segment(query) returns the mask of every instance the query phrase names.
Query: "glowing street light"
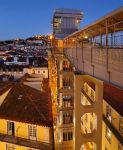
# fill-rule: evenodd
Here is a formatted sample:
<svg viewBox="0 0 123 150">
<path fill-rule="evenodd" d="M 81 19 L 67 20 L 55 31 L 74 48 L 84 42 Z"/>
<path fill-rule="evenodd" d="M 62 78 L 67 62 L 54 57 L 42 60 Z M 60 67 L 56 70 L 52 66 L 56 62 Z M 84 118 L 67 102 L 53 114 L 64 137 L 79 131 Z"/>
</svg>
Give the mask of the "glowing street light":
<svg viewBox="0 0 123 150">
<path fill-rule="evenodd" d="M 50 35 L 50 40 L 54 39 L 53 38 L 53 35 Z"/>
<path fill-rule="evenodd" d="M 86 35 L 85 34 L 84 39 L 88 39 L 88 36 Z"/>
</svg>

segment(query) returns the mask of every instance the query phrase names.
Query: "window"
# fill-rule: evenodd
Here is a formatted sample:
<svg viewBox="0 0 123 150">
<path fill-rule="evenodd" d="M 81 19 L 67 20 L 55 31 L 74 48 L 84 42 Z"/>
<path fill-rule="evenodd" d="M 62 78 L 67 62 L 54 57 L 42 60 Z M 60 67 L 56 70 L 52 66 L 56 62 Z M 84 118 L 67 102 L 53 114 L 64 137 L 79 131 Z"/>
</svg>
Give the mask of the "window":
<svg viewBox="0 0 123 150">
<path fill-rule="evenodd" d="M 45 73 L 45 71 L 42 72 Z"/>
<path fill-rule="evenodd" d="M 67 61 L 63 61 L 63 68 L 64 72 L 66 70 L 72 70 L 72 67 L 71 67 L 69 62 Z"/>
<path fill-rule="evenodd" d="M 73 122 L 73 116 L 72 112 L 63 112 L 63 124 L 68 124 Z"/>
<path fill-rule="evenodd" d="M 111 142 L 111 134 L 112 134 L 109 128 L 107 126 L 106 129 L 106 135 L 105 135 L 107 139 L 109 142 L 110 144 Z"/>
<path fill-rule="evenodd" d="M 15 146 L 11 144 L 6 144 L 6 150 L 15 150 Z"/>
<path fill-rule="evenodd" d="M 63 88 L 66 89 L 71 89 L 73 85 L 72 79 L 68 78 L 63 78 Z"/>
<path fill-rule="evenodd" d="M 63 103 L 63 107 L 71 107 L 72 105 L 72 96 L 67 95 L 69 96 L 65 95 L 62 97 Z"/>
<path fill-rule="evenodd" d="M 112 119 L 111 111 L 111 107 L 108 105 L 106 105 L 106 116 L 109 121 L 113 120 Z"/>
<path fill-rule="evenodd" d="M 7 131 L 8 135 L 14 135 L 14 131 L 15 133 L 14 129 L 15 130 L 14 122 L 8 121 L 7 124 Z"/>
<path fill-rule="evenodd" d="M 29 139 L 34 140 L 36 140 L 37 134 L 37 130 L 36 126 L 32 125 L 29 125 L 28 129 L 29 129 L 28 135 L 29 133 Z"/>
<path fill-rule="evenodd" d="M 63 141 L 68 141 L 73 139 L 73 133 L 71 132 L 63 132 Z"/>
</svg>

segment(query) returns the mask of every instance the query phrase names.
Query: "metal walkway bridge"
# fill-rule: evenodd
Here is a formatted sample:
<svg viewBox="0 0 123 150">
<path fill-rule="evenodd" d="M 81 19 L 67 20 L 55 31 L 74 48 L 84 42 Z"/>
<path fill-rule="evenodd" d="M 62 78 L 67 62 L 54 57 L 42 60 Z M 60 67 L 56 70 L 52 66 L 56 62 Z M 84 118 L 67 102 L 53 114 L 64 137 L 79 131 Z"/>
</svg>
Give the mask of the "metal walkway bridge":
<svg viewBox="0 0 123 150">
<path fill-rule="evenodd" d="M 68 36 L 64 39 L 64 53 L 65 55 L 75 67 L 78 70 L 86 74 L 88 74 L 100 79 L 104 80 L 117 85 L 121 87 L 123 87 L 123 7 L 122 7 L 118 9 L 105 16 L 93 23 L 79 31 L 76 32 Z"/>
</svg>

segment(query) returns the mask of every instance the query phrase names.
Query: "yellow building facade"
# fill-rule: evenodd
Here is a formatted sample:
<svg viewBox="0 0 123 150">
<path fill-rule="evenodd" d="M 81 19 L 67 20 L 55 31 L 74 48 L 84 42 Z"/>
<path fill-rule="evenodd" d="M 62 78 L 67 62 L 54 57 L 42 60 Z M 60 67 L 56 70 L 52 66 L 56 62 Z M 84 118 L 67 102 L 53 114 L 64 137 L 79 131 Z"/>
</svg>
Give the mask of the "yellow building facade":
<svg viewBox="0 0 123 150">
<path fill-rule="evenodd" d="M 13 144 L 13 147 L 17 150 L 30 150 L 28 149 L 39 147 L 36 145 L 43 143 L 51 143 L 52 141 L 52 137 L 49 136 L 51 131 L 48 127 L 45 127 L 37 125 L 30 124 L 24 123 L 13 121 L 2 119 L 0 119 L 0 135 L 2 135 L 4 137 L 2 141 L 0 141 L 0 146 L 1 150 L 5 150 L 7 146 L 7 145 L 11 147 Z M 14 123 L 14 127 L 11 131 L 7 128 L 11 128 L 12 127 L 8 127 L 8 123 L 10 122 Z M 35 142 L 35 145 L 33 146 L 32 147 L 29 141 L 30 140 L 32 140 L 32 142 Z M 24 141 L 25 139 L 25 146 L 22 146 L 21 144 L 21 140 Z M 4 142 L 4 140 L 5 136 L 6 138 Z M 32 129 L 29 128 L 32 127 Z M 15 131 L 12 131 L 13 130 Z"/>
<path fill-rule="evenodd" d="M 57 71 L 57 91 L 58 91 L 56 104 L 57 116 L 56 128 L 57 134 L 57 139 L 56 141 L 58 150 L 89 150 L 123 150 L 123 117 L 122 110 L 117 107 L 121 104 L 122 98 L 123 90 L 114 86 L 110 84 L 106 84 L 106 83 L 91 76 L 83 74 L 74 67 L 74 64 L 69 61 L 69 56 L 67 59 L 63 53 L 61 55 L 61 47 L 55 54 L 52 49 L 52 60 L 56 60 L 57 64 L 56 73 Z M 67 99 L 70 95 L 75 98 L 71 102 Z M 112 90 L 114 90 L 114 93 L 119 93 L 120 97 L 118 95 L 116 96 L 111 93 Z M 66 69 L 65 64 L 69 67 Z M 52 64 L 49 68 L 53 68 Z M 66 123 L 64 120 L 67 118 Z M 72 69 L 69 68 L 72 66 Z"/>
<path fill-rule="evenodd" d="M 48 90 L 48 79 L 44 79 L 45 81 L 44 83 L 43 79 L 39 81 L 39 77 L 30 77 L 30 75 L 28 75 L 28 80 L 26 75 L 25 77 L 24 77 L 19 81 L 15 84 L 16 83 L 11 83 L 10 87 L 9 87 L 5 89 L 4 87 L 0 94 L 0 103 L 1 101 L 0 110 L 0 150 L 52 150 L 53 148 L 53 141 L 52 124 L 52 120 L 50 104 L 50 94 L 47 90 Z M 40 85 L 42 81 L 42 89 L 37 90 L 37 88 L 30 86 L 30 82 L 37 83 L 38 78 L 39 82 Z M 29 78 L 29 83 L 28 81 Z M 3 83 L 6 84 L 8 83 Z M 45 94 L 46 91 L 46 96 Z"/>
</svg>

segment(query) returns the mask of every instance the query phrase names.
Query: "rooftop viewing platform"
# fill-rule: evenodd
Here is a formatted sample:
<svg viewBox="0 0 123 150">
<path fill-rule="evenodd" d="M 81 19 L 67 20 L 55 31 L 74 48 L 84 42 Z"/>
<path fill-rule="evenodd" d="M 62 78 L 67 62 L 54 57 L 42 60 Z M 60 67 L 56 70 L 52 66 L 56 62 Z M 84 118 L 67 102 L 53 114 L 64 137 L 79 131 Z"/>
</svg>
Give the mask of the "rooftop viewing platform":
<svg viewBox="0 0 123 150">
<path fill-rule="evenodd" d="M 68 36 L 64 38 L 64 53 L 65 55 L 70 61 L 77 70 L 82 72 L 86 74 L 88 74 L 103 80 L 106 81 L 110 82 L 121 87 L 123 87 L 123 82 L 122 78 L 123 74 L 123 26 L 123 7 L 120 7 L 120 8 L 110 13 L 91 24 L 76 32 L 71 34 Z"/>
</svg>

